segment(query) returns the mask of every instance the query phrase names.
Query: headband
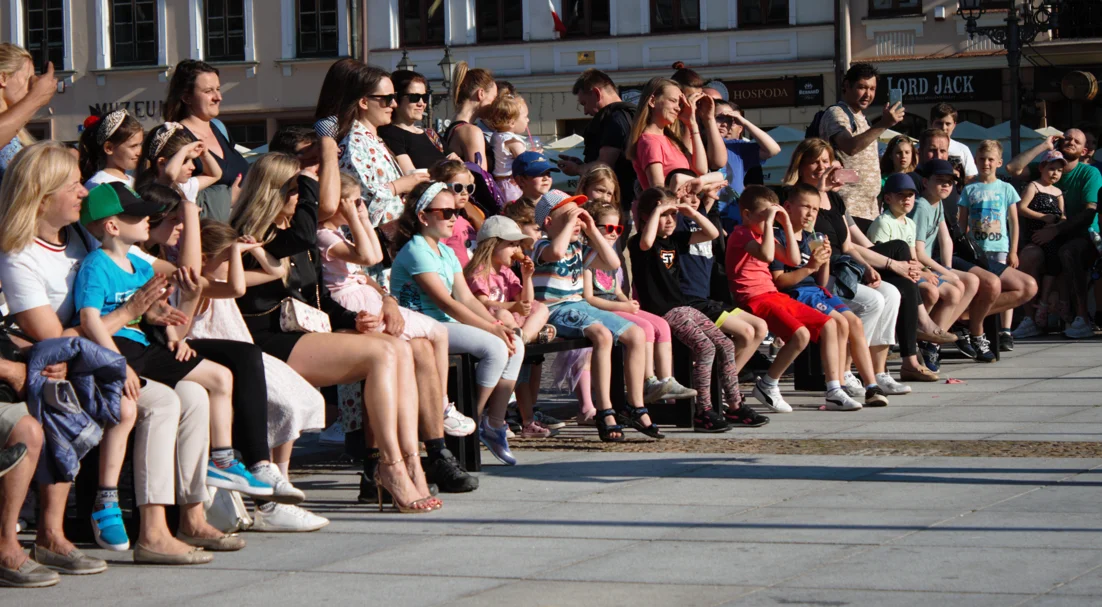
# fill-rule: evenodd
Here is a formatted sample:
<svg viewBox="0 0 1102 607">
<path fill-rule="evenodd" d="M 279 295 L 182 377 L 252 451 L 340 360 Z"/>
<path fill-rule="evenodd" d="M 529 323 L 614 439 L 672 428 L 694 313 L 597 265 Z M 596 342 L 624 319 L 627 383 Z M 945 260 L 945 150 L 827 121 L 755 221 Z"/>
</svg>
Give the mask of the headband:
<svg viewBox="0 0 1102 607">
<path fill-rule="evenodd" d="M 96 129 L 96 140 L 98 145 L 102 146 L 117 130 L 127 116 L 127 111 L 122 109 L 111 112 L 98 121 Z"/>
<path fill-rule="evenodd" d="M 167 142 L 178 130 L 182 128 L 182 125 L 176 122 L 165 122 L 159 129 L 152 139 L 149 154 L 149 160 L 155 160 L 160 152 L 164 147 Z"/>
<path fill-rule="evenodd" d="M 438 195 L 448 187 L 443 182 L 435 182 L 428 187 L 418 200 L 415 207 L 415 212 L 419 213 L 425 210 L 434 199 Z"/>
</svg>

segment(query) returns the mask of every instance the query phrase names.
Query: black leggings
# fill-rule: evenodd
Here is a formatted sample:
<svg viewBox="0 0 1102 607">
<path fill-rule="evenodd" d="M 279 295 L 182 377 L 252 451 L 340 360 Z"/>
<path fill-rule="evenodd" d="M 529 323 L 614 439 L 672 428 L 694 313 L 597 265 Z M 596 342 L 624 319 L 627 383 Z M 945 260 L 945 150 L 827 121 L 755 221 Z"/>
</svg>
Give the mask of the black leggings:
<svg viewBox="0 0 1102 607">
<path fill-rule="evenodd" d="M 896 287 L 901 295 L 899 314 L 897 318 L 896 333 L 901 355 L 905 357 L 917 355 L 918 306 L 923 305 L 917 285 L 908 277 L 899 275 L 889 270 L 878 269 L 882 280 Z M 911 257 L 909 247 L 905 242 L 896 240 L 876 244 L 871 249 L 876 252 L 895 261 L 910 261 Z"/>
<path fill-rule="evenodd" d="M 196 352 L 205 358 L 228 368 L 234 379 L 232 406 L 234 415 L 232 439 L 234 447 L 241 453 L 242 463 L 247 467 L 270 459 L 267 431 L 267 390 L 262 351 L 254 344 L 232 340 L 198 339 L 187 342 Z M 225 445 L 212 445 L 212 447 L 222 447 Z"/>
</svg>

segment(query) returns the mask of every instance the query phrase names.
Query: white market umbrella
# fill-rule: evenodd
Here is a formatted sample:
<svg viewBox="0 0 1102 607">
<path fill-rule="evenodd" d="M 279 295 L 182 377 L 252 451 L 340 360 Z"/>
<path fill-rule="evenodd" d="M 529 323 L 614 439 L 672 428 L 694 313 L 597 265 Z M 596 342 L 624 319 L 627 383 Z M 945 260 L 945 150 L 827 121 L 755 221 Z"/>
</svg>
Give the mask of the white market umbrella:
<svg viewBox="0 0 1102 607">
<path fill-rule="evenodd" d="M 883 134 L 878 137 L 879 141 L 886 143 L 898 136 L 903 135 L 903 134 L 896 131 L 890 129 L 886 129 Z"/>
<path fill-rule="evenodd" d="M 778 144 L 790 143 L 797 143 L 805 140 L 805 132 L 786 126 L 779 126 L 767 132 Z"/>
<path fill-rule="evenodd" d="M 952 134 L 952 138 L 959 141 L 981 141 L 990 138 L 989 130 L 977 124 L 968 121 L 964 121 L 956 125 Z M 1006 137 L 1009 138 L 1009 127 L 1007 127 L 1007 133 Z"/>
<path fill-rule="evenodd" d="M 1057 136 L 1063 136 L 1063 132 L 1051 126 L 1047 126 L 1040 129 L 1037 129 L 1037 133 L 1044 137 Z"/>
<path fill-rule="evenodd" d="M 556 150 L 565 150 L 578 147 L 584 145 L 584 140 L 582 136 L 578 134 L 573 134 L 566 137 L 564 137 L 543 146 L 545 151 Z"/>
<path fill-rule="evenodd" d="M 1011 136 L 1011 126 L 1009 120 L 988 129 L 986 139 L 1009 140 Z M 1045 138 L 1035 130 L 1020 125 L 1019 130 L 1021 139 L 1030 139 L 1037 140 Z M 957 133 L 954 130 L 954 139 Z"/>
</svg>

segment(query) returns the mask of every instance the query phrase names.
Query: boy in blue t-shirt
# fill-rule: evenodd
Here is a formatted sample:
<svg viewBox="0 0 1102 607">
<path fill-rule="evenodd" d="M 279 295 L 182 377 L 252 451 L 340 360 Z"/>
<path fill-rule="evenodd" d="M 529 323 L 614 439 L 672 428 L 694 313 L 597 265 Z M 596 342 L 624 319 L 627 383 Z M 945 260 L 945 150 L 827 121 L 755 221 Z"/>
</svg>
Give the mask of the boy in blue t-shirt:
<svg viewBox="0 0 1102 607">
<path fill-rule="evenodd" d="M 134 401 L 138 399 L 143 377 L 172 386 L 185 379 L 199 384 L 209 391 L 212 451 L 207 471 L 207 485 L 238 491 L 255 496 L 272 496 L 272 486 L 259 480 L 236 459 L 232 445 L 232 406 L 233 376 L 227 368 L 198 356 L 180 337 L 174 327 L 166 327 L 168 347 L 151 343 L 138 324 L 123 327 L 112 334 L 102 318 L 123 304 L 154 275 L 152 265 L 130 252 L 133 246 L 149 239 L 149 216 L 160 211 L 160 206 L 143 200 L 124 183 L 103 183 L 92 189 L 82 203 L 81 222 L 102 244 L 101 248 L 88 255 L 82 263 L 74 284 L 74 304 L 86 336 L 100 345 L 123 355 L 127 360 L 127 379 L 123 392 Z"/>
<path fill-rule="evenodd" d="M 1003 148 L 997 140 L 985 140 L 979 146 L 976 158 L 978 175 L 975 181 L 964 188 L 958 203 L 958 221 L 963 232 L 970 237 L 989 260 L 1014 267 L 1018 266 L 1019 227 L 1018 222 L 1017 203 L 1022 199 L 1014 187 L 996 178 L 996 172 L 1003 164 Z M 1013 310 L 1007 310 L 1001 313 L 1001 329 L 1003 333 L 1010 333 Z"/>
</svg>

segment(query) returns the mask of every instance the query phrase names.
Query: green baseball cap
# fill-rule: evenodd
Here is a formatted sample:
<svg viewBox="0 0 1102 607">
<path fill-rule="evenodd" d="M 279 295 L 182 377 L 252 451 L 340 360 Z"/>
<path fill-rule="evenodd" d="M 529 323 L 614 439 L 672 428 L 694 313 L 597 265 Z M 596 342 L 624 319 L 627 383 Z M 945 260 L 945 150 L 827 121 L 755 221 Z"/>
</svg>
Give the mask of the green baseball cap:
<svg viewBox="0 0 1102 607">
<path fill-rule="evenodd" d="M 119 215 L 125 215 L 135 217 L 147 217 L 161 211 L 163 207 L 155 203 L 142 200 L 136 192 L 120 181 L 101 184 L 92 189 L 82 203 L 81 208 L 80 220 L 83 225 L 87 225 L 98 220 Z"/>
</svg>

